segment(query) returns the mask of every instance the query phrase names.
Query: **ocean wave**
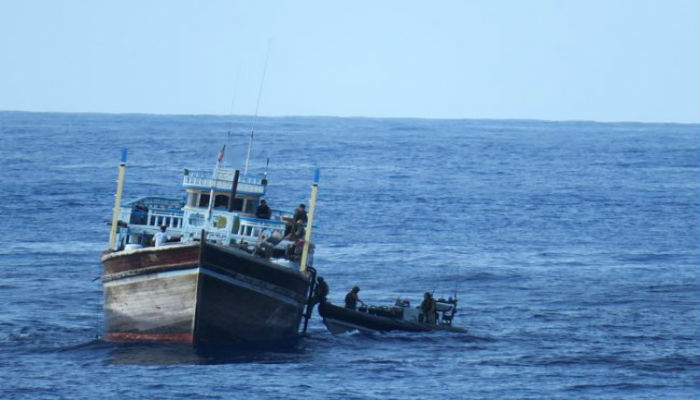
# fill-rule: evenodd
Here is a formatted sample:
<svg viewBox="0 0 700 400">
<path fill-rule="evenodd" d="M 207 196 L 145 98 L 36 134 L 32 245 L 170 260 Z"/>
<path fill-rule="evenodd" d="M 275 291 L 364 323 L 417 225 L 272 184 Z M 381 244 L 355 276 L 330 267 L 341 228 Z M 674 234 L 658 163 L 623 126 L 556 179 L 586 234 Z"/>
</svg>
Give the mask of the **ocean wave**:
<svg viewBox="0 0 700 400">
<path fill-rule="evenodd" d="M 19 242 L 9 243 L 0 248 L 0 255 L 50 255 L 73 254 L 82 254 L 91 253 L 98 257 L 100 252 L 107 249 L 107 243 L 76 241 L 64 241 L 62 242 L 57 241 L 53 242 Z"/>
</svg>

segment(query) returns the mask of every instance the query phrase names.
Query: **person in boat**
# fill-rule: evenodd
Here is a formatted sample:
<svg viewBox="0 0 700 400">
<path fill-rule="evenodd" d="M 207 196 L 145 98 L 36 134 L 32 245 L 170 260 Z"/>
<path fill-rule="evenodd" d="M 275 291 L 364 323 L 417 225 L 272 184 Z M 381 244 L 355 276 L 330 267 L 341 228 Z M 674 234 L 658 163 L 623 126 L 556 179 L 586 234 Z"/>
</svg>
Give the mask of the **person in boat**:
<svg viewBox="0 0 700 400">
<path fill-rule="evenodd" d="M 266 200 L 262 199 L 256 211 L 256 218 L 263 219 L 270 219 L 271 217 L 271 210 L 267 204 Z"/>
<path fill-rule="evenodd" d="M 345 300 L 345 308 L 353 310 L 356 310 L 358 302 L 362 304 L 362 305 L 366 305 L 365 304 L 358 296 L 360 289 L 357 285 L 351 289 L 351 291 L 346 295 Z"/>
<path fill-rule="evenodd" d="M 294 221 L 302 220 L 303 223 L 306 223 L 308 220 L 308 216 L 305 208 L 305 204 L 301 203 L 295 210 L 293 218 Z"/>
<path fill-rule="evenodd" d="M 286 250 L 285 257 L 289 260 L 296 261 L 300 261 L 301 259 L 305 242 L 304 238 L 301 238 L 288 245 Z M 309 250 L 307 264 L 309 266 L 313 264 L 313 256 L 315 247 L 315 243 L 309 243 Z"/>
<path fill-rule="evenodd" d="M 155 247 L 159 247 L 164 245 L 168 240 L 169 239 L 165 229 L 167 229 L 165 225 L 164 225 L 160 227 L 160 231 L 155 234 L 154 233 L 153 239 Z"/>
<path fill-rule="evenodd" d="M 267 238 L 268 240 L 268 236 L 267 232 L 262 232 L 258 238 L 258 240 L 254 248 L 254 249 L 253 253 L 264 257 L 264 258 L 268 258 L 268 252 L 267 250 L 269 246 L 267 245 L 268 243 Z"/>
<path fill-rule="evenodd" d="M 288 220 L 286 220 L 285 223 L 284 238 L 286 239 L 287 236 L 292 232 L 293 228 L 294 225 L 292 221 Z"/>
<path fill-rule="evenodd" d="M 292 260 L 300 260 L 304 244 L 304 236 L 305 232 L 301 218 L 296 222 L 290 232 L 282 239 L 293 243 L 287 245 L 286 255 L 287 259 Z"/>
<path fill-rule="evenodd" d="M 296 219 L 294 224 L 287 234 L 283 239 L 295 242 L 304 238 L 305 230 L 303 224 L 303 219 Z"/>
<path fill-rule="evenodd" d="M 425 292 L 423 301 L 420 306 L 422 313 L 422 321 L 425 323 L 434 325 L 436 321 L 436 308 L 435 301 L 430 292 Z"/>
<path fill-rule="evenodd" d="M 282 240 L 281 234 L 276 230 L 269 234 L 264 231 L 260 236 L 257 243 L 255 247 L 255 253 L 260 255 L 267 259 L 271 257 L 273 252 L 274 247 Z"/>
</svg>

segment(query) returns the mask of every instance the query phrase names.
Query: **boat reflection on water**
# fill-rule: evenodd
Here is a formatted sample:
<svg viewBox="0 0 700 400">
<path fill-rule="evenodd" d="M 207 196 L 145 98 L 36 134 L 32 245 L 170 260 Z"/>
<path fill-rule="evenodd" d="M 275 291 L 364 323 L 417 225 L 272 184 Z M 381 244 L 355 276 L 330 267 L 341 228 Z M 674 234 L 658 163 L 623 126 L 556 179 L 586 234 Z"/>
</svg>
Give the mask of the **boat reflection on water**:
<svg viewBox="0 0 700 400">
<path fill-rule="evenodd" d="M 192 365 L 201 364 L 258 363 L 295 363 L 307 361 L 308 353 L 301 348 L 288 347 L 270 348 L 264 349 L 260 348 L 244 349 L 224 346 L 196 347 L 185 344 L 112 344 L 106 363 L 112 365 L 175 365 L 188 364 Z"/>
</svg>

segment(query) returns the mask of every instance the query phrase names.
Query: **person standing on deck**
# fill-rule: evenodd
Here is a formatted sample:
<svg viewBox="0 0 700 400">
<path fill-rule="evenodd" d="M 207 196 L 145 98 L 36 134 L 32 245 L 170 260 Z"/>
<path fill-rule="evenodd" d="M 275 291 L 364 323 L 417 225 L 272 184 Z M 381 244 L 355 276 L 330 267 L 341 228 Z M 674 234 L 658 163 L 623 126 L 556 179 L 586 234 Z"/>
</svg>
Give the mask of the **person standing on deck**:
<svg viewBox="0 0 700 400">
<path fill-rule="evenodd" d="M 263 219 L 270 219 L 271 215 L 271 211 L 268 205 L 267 204 L 266 200 L 262 199 L 258 207 L 256 213 L 256 218 Z"/>
<path fill-rule="evenodd" d="M 302 203 L 296 208 L 294 213 L 293 220 L 294 221 L 302 220 L 303 223 L 306 223 L 308 221 L 308 217 L 307 213 L 305 209 L 305 204 Z"/>
<path fill-rule="evenodd" d="M 164 245 L 168 240 L 168 236 L 166 232 L 166 226 L 164 225 L 160 227 L 160 231 L 155 234 L 154 233 L 153 239 L 155 247 L 159 247 Z"/>
<path fill-rule="evenodd" d="M 423 322 L 429 324 L 434 325 L 436 321 L 436 310 L 435 301 L 430 292 L 426 292 L 424 295 L 424 299 L 420 306 L 422 312 L 423 318 Z"/>
<path fill-rule="evenodd" d="M 358 294 L 360 290 L 361 289 L 357 286 L 356 286 L 351 289 L 351 291 L 346 295 L 345 300 L 345 308 L 349 309 L 354 310 L 357 308 L 357 302 L 359 302 L 363 305 L 366 305 L 363 301 L 359 299 Z"/>
</svg>

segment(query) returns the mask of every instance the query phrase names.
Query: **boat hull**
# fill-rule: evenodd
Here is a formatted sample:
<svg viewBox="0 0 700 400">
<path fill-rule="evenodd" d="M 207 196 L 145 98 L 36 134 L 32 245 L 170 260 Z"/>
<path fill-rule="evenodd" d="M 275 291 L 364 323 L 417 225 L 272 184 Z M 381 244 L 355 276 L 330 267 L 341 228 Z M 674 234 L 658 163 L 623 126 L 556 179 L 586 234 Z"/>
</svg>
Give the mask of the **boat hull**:
<svg viewBox="0 0 700 400">
<path fill-rule="evenodd" d="M 462 328 L 446 325 L 433 325 L 374 315 L 333 305 L 327 302 L 319 305 L 319 313 L 322 317 L 324 323 L 330 332 L 334 334 L 338 334 L 357 330 L 361 332 L 368 333 L 395 331 L 422 332 L 439 330 L 457 332 L 467 332 Z"/>
<path fill-rule="evenodd" d="M 254 345 L 291 345 L 298 339 L 298 329 L 312 278 L 298 271 L 277 265 L 239 250 L 210 244 L 191 244 L 141 249 L 129 252 L 109 253 L 103 257 L 104 277 L 105 340 L 116 342 L 173 342 L 199 344 Z"/>
</svg>

